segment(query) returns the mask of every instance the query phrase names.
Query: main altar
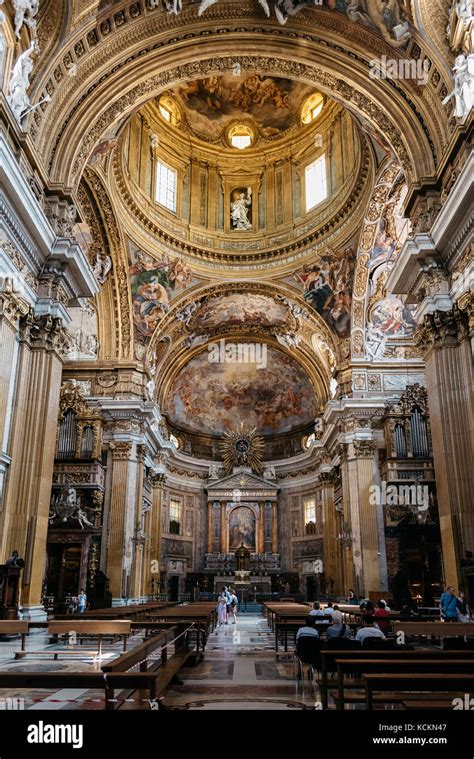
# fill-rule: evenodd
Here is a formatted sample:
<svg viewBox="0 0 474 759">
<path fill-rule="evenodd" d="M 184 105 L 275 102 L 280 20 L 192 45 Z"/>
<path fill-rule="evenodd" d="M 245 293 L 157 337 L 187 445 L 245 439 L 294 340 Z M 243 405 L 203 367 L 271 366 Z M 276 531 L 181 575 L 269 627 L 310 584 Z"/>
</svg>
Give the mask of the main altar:
<svg viewBox="0 0 474 759">
<path fill-rule="evenodd" d="M 214 481 L 210 480 L 207 488 L 208 504 L 208 528 L 207 553 L 205 559 L 205 571 L 214 574 L 214 589 L 218 590 L 224 585 L 230 585 L 246 590 L 265 593 L 271 592 L 271 576 L 280 571 L 280 558 L 278 552 L 278 522 L 277 501 L 278 487 L 272 470 L 265 471 L 263 476 L 257 475 L 248 467 L 234 467 L 231 475 Z"/>
</svg>

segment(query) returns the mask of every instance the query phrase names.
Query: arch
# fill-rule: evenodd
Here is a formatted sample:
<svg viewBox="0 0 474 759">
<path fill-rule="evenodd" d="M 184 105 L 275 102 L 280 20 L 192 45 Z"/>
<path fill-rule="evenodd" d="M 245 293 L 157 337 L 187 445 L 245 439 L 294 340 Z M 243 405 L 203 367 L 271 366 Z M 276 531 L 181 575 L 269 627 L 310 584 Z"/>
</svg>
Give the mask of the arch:
<svg viewBox="0 0 474 759">
<path fill-rule="evenodd" d="M 53 100 L 41 114 L 37 112 L 31 127 L 31 134 L 53 180 L 71 188 L 76 188 L 88 157 L 103 132 L 113 124 L 118 124 L 133 110 L 171 85 L 191 78 L 228 72 L 238 63 L 244 70 L 257 68 L 270 75 L 295 78 L 316 86 L 366 120 L 389 141 L 410 182 L 432 174 L 449 137 L 446 115 L 441 103 L 444 72 L 436 77 L 436 85 L 430 81 L 423 91 L 413 82 L 369 78 L 370 61 L 384 54 L 393 58 L 403 58 L 404 54 L 394 49 L 371 31 L 351 22 L 341 14 L 325 12 L 317 15 L 317 29 L 305 22 L 306 13 L 301 13 L 282 28 L 270 20 L 255 22 L 253 6 L 220 4 L 208 10 L 204 19 L 198 19 L 196 7 L 187 8 L 176 21 L 157 9 L 146 11 L 124 28 L 109 30 L 107 40 L 100 38 L 98 28 L 80 32 L 95 43 L 86 45 L 73 37 L 71 47 L 82 51 L 75 76 L 64 78 L 55 87 L 50 70 L 36 86 L 49 92 Z M 425 44 L 414 30 L 409 52 L 421 59 L 428 53 Z M 206 35 L 202 54 L 195 42 Z M 238 49 L 238 56 L 228 54 L 233 49 Z M 56 58 L 51 67 L 63 64 Z"/>
</svg>

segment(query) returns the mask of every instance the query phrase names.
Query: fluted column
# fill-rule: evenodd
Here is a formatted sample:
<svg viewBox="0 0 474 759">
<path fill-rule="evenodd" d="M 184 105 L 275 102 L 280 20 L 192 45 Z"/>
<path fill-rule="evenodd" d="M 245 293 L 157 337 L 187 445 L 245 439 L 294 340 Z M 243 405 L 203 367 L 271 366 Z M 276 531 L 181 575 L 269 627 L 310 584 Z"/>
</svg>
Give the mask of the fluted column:
<svg viewBox="0 0 474 759">
<path fill-rule="evenodd" d="M 106 574 L 110 577 L 110 588 L 114 599 L 122 599 L 126 593 L 126 574 L 130 567 L 130 561 L 127 552 L 128 548 L 126 538 L 126 520 L 128 496 L 128 482 L 133 443 L 129 441 L 116 441 L 110 443 L 112 454 L 111 496 L 109 517 L 110 521 L 108 537 Z"/>
<path fill-rule="evenodd" d="M 379 534 L 379 527 L 377 517 L 377 507 L 371 502 L 369 489 L 374 483 L 376 460 L 376 442 L 371 440 L 354 440 L 351 446 L 352 452 L 349 456 L 349 466 L 352 488 L 352 515 L 358 514 L 358 531 L 355 524 L 352 525 L 352 537 L 354 545 L 354 555 L 360 552 L 361 579 L 362 583 L 360 589 L 366 596 L 371 591 L 380 591 L 381 585 Z"/>
<path fill-rule="evenodd" d="M 220 550 L 223 554 L 227 552 L 226 537 L 226 502 L 221 500 L 221 505 L 220 534 Z"/>
<path fill-rule="evenodd" d="M 62 357 L 70 344 L 60 319 L 48 316 L 37 317 L 30 313 L 20 320 L 20 341 L 15 392 L 11 434 L 11 464 L 5 496 L 2 550 L 2 560 L 6 559 L 13 549 L 17 549 L 25 558 L 25 567 L 22 578 L 21 604 L 26 607 L 40 605 L 42 584 L 46 554 L 47 532 L 55 449 L 62 367 Z"/>
<path fill-rule="evenodd" d="M 149 531 L 150 537 L 149 565 L 149 575 L 147 575 L 146 588 L 146 592 L 151 592 L 151 579 L 152 569 L 151 562 L 155 562 L 153 568 L 157 576 L 155 579 L 155 587 L 158 587 L 161 558 L 161 514 L 163 493 L 163 489 L 166 479 L 165 473 L 156 473 L 151 474 L 152 494 L 152 506 L 150 516 L 150 527 Z"/>
<path fill-rule="evenodd" d="M 264 531 L 265 511 L 265 505 L 264 501 L 259 501 L 258 531 L 257 552 L 262 554 L 265 550 L 265 535 Z"/>
<path fill-rule="evenodd" d="M 28 309 L 27 305 L 13 294 L 4 292 L 0 296 L 0 341 L 1 351 L 0 374 L 0 439 L 1 443 L 0 454 L 0 504 L 3 499 L 4 482 L 10 458 L 9 453 L 9 437 L 14 391 L 16 379 L 16 364 L 18 356 L 17 345 L 18 324 L 19 318 L 27 313 Z M 5 511 L 0 511 L 0 561 L 4 554 L 3 545 L 6 535 L 3 525 Z"/>
<path fill-rule="evenodd" d="M 207 507 L 207 553 L 213 553 L 213 521 L 212 517 L 213 513 L 213 502 L 208 500 Z"/>
<path fill-rule="evenodd" d="M 474 551 L 474 409 L 472 393 L 472 357 L 470 339 L 473 333 L 473 293 L 467 293 L 451 311 L 442 312 L 438 311 L 426 317 L 414 336 L 424 356 L 426 368 L 426 381 L 431 429 L 445 578 L 446 583 L 458 588 L 461 580 L 460 564 L 466 550 Z"/>
<path fill-rule="evenodd" d="M 358 504 L 356 493 L 352 484 L 352 473 L 348 458 L 348 444 L 339 444 L 338 451 L 340 460 L 342 491 L 343 512 L 339 519 L 339 525 L 342 529 L 346 528 L 352 530 L 352 534 L 358 538 L 358 542 L 340 540 L 341 570 L 341 582 L 344 587 L 343 594 L 349 588 L 353 589 L 357 595 L 361 592 L 362 582 L 362 572 L 360 542 Z"/>
<path fill-rule="evenodd" d="M 278 524 L 277 505 L 277 501 L 271 503 L 272 525 L 272 553 L 278 553 Z"/>
<path fill-rule="evenodd" d="M 139 599 L 142 594 L 142 575 L 144 551 L 144 545 L 147 536 L 146 531 L 146 519 L 143 518 L 143 487 L 144 467 L 145 445 L 136 445 L 136 482 L 135 505 L 135 523 L 133 539 L 133 548 L 130 590 L 130 596 L 135 599 Z"/>
<path fill-rule="evenodd" d="M 341 567 L 338 560 L 337 543 L 338 528 L 334 503 L 334 474 L 331 470 L 319 473 L 319 482 L 321 487 L 322 501 L 323 541 L 323 561 L 324 575 L 329 593 L 342 595 L 346 592 L 343 587 Z"/>
</svg>

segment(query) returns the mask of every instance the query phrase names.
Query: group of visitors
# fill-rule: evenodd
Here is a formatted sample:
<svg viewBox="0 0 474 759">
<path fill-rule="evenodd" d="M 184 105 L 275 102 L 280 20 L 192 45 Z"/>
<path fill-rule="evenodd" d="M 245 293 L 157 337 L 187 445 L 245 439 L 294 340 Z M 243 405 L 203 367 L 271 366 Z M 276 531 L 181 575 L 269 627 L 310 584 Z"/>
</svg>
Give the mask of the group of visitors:
<svg viewBox="0 0 474 759">
<path fill-rule="evenodd" d="M 236 616 L 238 604 L 238 599 L 234 589 L 224 586 L 218 598 L 217 607 L 216 607 L 218 618 L 218 626 L 227 625 L 230 619 L 232 620 L 232 624 L 236 624 Z"/>
<path fill-rule="evenodd" d="M 296 635 L 296 640 L 308 636 L 319 637 L 319 633 L 315 626 L 317 621 L 327 623 L 326 639 L 339 638 L 352 639 L 352 632 L 350 626 L 343 621 L 343 615 L 337 604 L 329 602 L 323 610 L 320 603 L 316 600 L 303 627 L 299 628 Z M 377 637 L 385 640 L 386 633 L 390 631 L 390 610 L 385 601 L 382 599 L 377 602 L 376 609 L 371 601 L 364 602 L 361 606 L 362 614 L 362 626 L 356 633 L 355 640 L 362 642 L 368 637 Z M 326 618 L 318 621 L 318 617 Z"/>
<path fill-rule="evenodd" d="M 464 591 L 460 591 L 458 596 L 456 596 L 454 587 L 449 585 L 447 589 L 442 595 L 440 601 L 440 615 L 442 620 L 446 622 L 461 622 L 466 623 L 471 621 L 469 606 L 466 601 Z"/>
</svg>

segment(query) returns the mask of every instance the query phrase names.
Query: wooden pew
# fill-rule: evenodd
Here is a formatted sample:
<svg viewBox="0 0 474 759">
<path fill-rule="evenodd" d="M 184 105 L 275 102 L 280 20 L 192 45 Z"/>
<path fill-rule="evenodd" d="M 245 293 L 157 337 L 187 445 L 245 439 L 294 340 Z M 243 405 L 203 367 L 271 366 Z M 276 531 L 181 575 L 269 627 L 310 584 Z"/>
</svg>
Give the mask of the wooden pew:
<svg viewBox="0 0 474 759">
<path fill-rule="evenodd" d="M 78 635 L 85 635 L 98 638 L 98 651 L 90 654 L 101 656 L 102 652 L 102 643 L 103 637 L 108 637 L 118 635 L 123 636 L 123 646 L 125 652 L 127 639 L 130 634 L 130 621 L 126 620 L 110 620 L 104 621 L 90 620 L 86 620 L 74 618 L 73 620 L 53 620 L 48 623 L 48 632 L 53 635 L 67 635 L 74 632 Z M 27 655 L 52 655 L 56 661 L 59 655 L 78 655 L 82 656 L 90 652 L 77 650 L 56 650 L 46 649 L 38 651 L 27 651 L 23 650 L 15 653 L 15 659 L 21 658 Z"/>
<path fill-rule="evenodd" d="M 331 686 L 328 676 L 329 666 L 334 666 L 334 670 L 338 669 L 335 662 L 347 659 L 370 661 L 374 659 L 382 659 L 387 662 L 402 660 L 420 661 L 426 659 L 469 660 L 474 657 L 474 652 L 464 651 L 443 651 L 439 649 L 431 650 L 424 649 L 408 650 L 403 648 L 390 650 L 375 650 L 360 648 L 350 649 L 321 649 L 320 653 L 321 667 L 321 676 L 318 680 L 323 708 L 328 708 L 328 693 Z"/>
<path fill-rule="evenodd" d="M 444 693 L 462 694 L 471 692 L 474 685 L 474 674 L 441 674 L 437 673 L 417 674 L 402 673 L 392 674 L 368 674 L 364 675 L 366 691 L 366 708 L 370 711 L 373 707 L 374 693 L 380 691 L 387 693 L 399 692 L 403 694 L 422 691 Z M 399 699 L 406 700 L 405 696 Z"/>
<path fill-rule="evenodd" d="M 181 626 L 176 626 L 158 635 L 148 638 L 139 646 L 117 658 L 113 661 L 102 666 L 102 670 L 107 673 L 124 672 L 139 664 L 141 672 L 151 673 L 155 674 L 154 699 L 158 699 L 170 683 L 176 678 L 179 671 L 194 653 L 195 649 L 188 646 L 188 635 L 176 641 L 174 654 L 169 657 L 167 647 L 170 641 L 175 640 L 181 633 Z M 149 656 L 161 647 L 160 659 L 149 665 Z M 105 709 L 114 709 L 114 704 L 107 700 Z"/>
<path fill-rule="evenodd" d="M 457 636 L 463 636 L 474 637 L 474 624 L 467 624 L 458 622 L 448 623 L 439 621 L 433 622 L 424 622 L 398 621 L 393 623 L 393 630 L 395 635 L 400 632 L 404 633 L 407 636 L 426 636 L 442 638 Z"/>
<path fill-rule="evenodd" d="M 12 620 L 0 620 L 0 635 L 21 635 L 21 651 L 25 651 L 26 635 L 29 635 L 29 625 L 28 621 Z"/>
<path fill-rule="evenodd" d="M 299 628 L 304 626 L 308 615 L 303 618 L 289 618 L 285 617 L 282 621 L 279 620 L 274 623 L 275 637 L 275 651 L 277 655 L 279 652 L 279 643 L 280 635 L 283 639 L 284 643 L 284 652 L 288 652 L 288 633 L 296 633 Z M 316 617 L 317 621 L 313 627 L 321 634 L 327 630 L 330 622 L 329 617 L 326 622 L 325 617 Z"/>
<path fill-rule="evenodd" d="M 346 689 L 352 690 L 365 687 L 365 680 L 346 680 L 345 675 L 358 675 L 364 678 L 366 674 L 377 674 L 408 673 L 422 674 L 433 673 L 442 675 L 447 674 L 474 674 L 474 658 L 460 658 L 454 659 L 441 657 L 429 658 L 422 658 L 396 659 L 389 661 L 383 658 L 367 660 L 359 657 L 358 659 L 336 659 L 338 674 L 338 689 L 335 695 L 337 710 L 343 710 L 346 698 Z M 392 694 L 388 694 L 390 701 L 399 701 L 400 697 L 392 699 Z M 365 701 L 365 696 L 356 700 Z M 353 697 L 351 703 L 356 702 Z"/>
</svg>

